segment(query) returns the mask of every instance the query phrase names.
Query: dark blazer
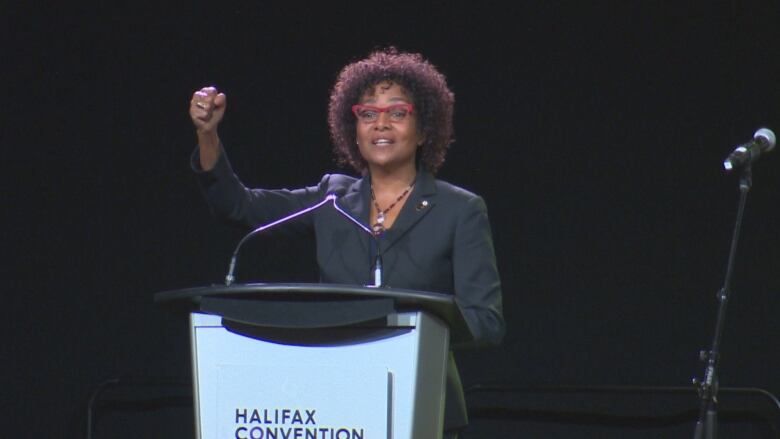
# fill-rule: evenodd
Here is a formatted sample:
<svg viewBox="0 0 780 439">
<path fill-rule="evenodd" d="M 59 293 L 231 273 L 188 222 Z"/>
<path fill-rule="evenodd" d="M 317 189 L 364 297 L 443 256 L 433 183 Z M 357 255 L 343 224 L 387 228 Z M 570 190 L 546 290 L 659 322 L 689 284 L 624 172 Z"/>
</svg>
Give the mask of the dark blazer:
<svg viewBox="0 0 780 439">
<path fill-rule="evenodd" d="M 380 239 L 385 284 L 390 287 L 454 294 L 456 302 L 464 316 L 474 339 L 471 345 L 496 345 L 504 334 L 501 300 L 501 290 L 485 203 L 481 197 L 450 184 L 436 179 L 428 172 L 420 170 L 414 187 L 392 226 Z M 294 190 L 247 189 L 236 177 L 223 150 L 215 168 L 204 173 L 199 167 L 197 149 L 191 161 L 211 209 L 217 217 L 251 227 L 267 223 L 322 201 L 327 194 L 336 194 L 340 206 L 363 224 L 368 224 L 371 204 L 370 177 L 356 178 L 338 174 L 324 175 L 318 185 Z M 334 209 L 323 207 L 295 221 L 289 228 L 315 236 L 321 282 L 364 285 L 373 282 L 371 269 L 376 249 L 370 236 Z M 461 427 L 467 424 L 465 403 L 456 367 L 451 354 L 448 370 L 445 418 L 445 430 Z"/>
</svg>

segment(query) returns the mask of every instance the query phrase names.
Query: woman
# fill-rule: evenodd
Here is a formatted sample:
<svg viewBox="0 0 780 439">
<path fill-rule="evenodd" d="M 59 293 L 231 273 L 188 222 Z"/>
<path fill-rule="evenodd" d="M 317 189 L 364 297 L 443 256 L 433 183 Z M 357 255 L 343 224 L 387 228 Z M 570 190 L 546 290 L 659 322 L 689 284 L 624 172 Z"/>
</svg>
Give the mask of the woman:
<svg viewBox="0 0 780 439">
<path fill-rule="evenodd" d="M 501 303 L 501 291 L 485 204 L 479 196 L 433 177 L 443 162 L 453 135 L 452 119 L 454 98 L 443 75 L 419 54 L 401 53 L 392 48 L 372 53 L 366 59 L 347 65 L 341 72 L 331 93 L 328 119 L 336 157 L 341 164 L 351 166 L 362 178 L 355 178 L 339 174 L 325 175 L 318 185 L 296 190 L 246 189 L 233 173 L 216 131 L 226 109 L 226 96 L 210 86 L 194 92 L 189 111 L 196 128 L 199 143 L 191 161 L 211 207 L 220 217 L 249 226 L 262 224 L 316 203 L 329 193 L 337 195 L 339 204 L 370 226 L 379 241 L 383 259 L 385 284 L 392 287 L 454 294 L 474 339 L 469 345 L 495 345 L 501 340 L 504 330 Z M 371 282 L 372 249 L 370 238 L 332 209 L 320 209 L 296 222 L 296 227 L 315 234 L 316 243 L 321 282 L 364 285 Z M 448 369 L 445 428 L 452 436 L 467 423 L 465 404 L 456 366 L 451 355 Z"/>
</svg>

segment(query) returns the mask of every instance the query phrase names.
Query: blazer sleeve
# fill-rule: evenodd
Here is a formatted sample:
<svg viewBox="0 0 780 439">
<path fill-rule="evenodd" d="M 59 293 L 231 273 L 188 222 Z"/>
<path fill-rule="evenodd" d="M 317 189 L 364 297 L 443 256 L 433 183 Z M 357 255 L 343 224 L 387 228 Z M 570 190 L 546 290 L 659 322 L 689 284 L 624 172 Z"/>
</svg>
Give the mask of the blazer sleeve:
<svg viewBox="0 0 780 439">
<path fill-rule="evenodd" d="M 497 345 L 502 340 L 505 330 L 505 324 L 502 313 L 502 293 L 486 206 L 483 199 L 477 195 L 467 200 L 467 205 L 459 217 L 456 227 L 453 251 L 453 270 L 455 293 L 455 301 L 461 310 L 474 338 L 473 343 L 453 346 L 457 348 L 472 347 L 484 345 Z"/>
<path fill-rule="evenodd" d="M 198 149 L 196 148 L 191 157 L 191 167 L 195 172 L 202 191 L 212 212 L 216 218 L 238 225 L 253 227 L 273 221 L 291 213 L 308 207 L 320 201 L 325 194 L 328 176 L 323 177 L 323 181 L 319 185 L 292 190 L 286 189 L 252 189 L 245 187 L 234 173 L 224 150 L 223 149 L 213 169 L 204 172 L 200 166 Z M 303 227 L 312 230 L 312 216 L 304 216 L 295 222 L 298 228 Z"/>
</svg>

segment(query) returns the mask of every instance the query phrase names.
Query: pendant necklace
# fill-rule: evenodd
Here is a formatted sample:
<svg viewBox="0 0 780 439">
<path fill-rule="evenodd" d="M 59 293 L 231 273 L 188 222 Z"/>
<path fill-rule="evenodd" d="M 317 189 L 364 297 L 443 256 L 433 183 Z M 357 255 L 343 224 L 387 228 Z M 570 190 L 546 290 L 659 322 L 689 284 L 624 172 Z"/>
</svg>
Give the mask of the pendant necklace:
<svg viewBox="0 0 780 439">
<path fill-rule="evenodd" d="M 384 224 L 386 218 L 386 214 L 400 201 L 408 194 L 415 184 L 414 180 L 395 201 L 390 206 L 383 210 L 381 209 L 376 200 L 375 194 L 373 188 L 373 184 L 371 187 L 371 197 L 377 212 L 376 223 L 372 227 L 373 235 L 378 236 L 386 231 Z"/>
</svg>

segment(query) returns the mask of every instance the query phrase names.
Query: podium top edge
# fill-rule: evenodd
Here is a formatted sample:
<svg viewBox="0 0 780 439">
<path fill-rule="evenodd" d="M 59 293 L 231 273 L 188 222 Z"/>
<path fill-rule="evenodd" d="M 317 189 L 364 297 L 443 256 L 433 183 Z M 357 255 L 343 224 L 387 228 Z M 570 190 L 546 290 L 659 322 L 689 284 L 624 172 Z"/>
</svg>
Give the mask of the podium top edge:
<svg viewBox="0 0 780 439">
<path fill-rule="evenodd" d="M 377 288 L 358 285 L 342 284 L 310 283 L 248 283 L 250 284 L 215 285 L 189 288 L 159 292 L 154 294 L 154 302 L 161 304 L 182 301 L 196 301 L 203 297 L 232 297 L 237 298 L 243 296 L 247 298 L 253 297 L 272 296 L 278 297 L 288 295 L 292 297 L 310 296 L 322 298 L 328 297 L 373 298 L 390 298 L 403 302 L 424 302 L 444 304 L 454 304 L 454 297 L 450 294 L 382 287 Z"/>
</svg>

